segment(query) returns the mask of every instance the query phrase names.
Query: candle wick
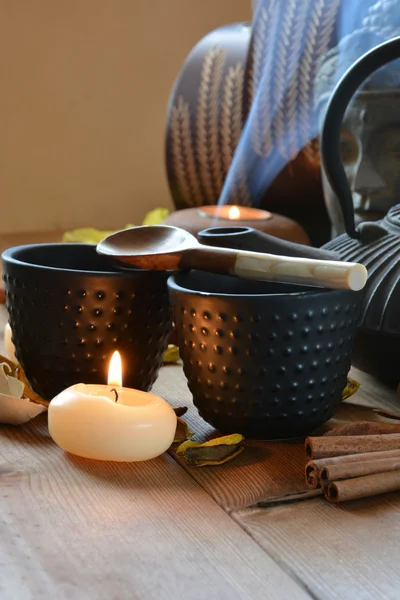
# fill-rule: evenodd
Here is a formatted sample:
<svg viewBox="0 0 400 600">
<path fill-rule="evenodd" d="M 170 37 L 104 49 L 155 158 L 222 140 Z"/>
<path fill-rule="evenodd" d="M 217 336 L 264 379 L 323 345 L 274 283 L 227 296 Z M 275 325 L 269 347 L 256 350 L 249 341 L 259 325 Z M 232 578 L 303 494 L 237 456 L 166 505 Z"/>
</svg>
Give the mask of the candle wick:
<svg viewBox="0 0 400 600">
<path fill-rule="evenodd" d="M 118 401 L 118 396 L 119 398 L 117 390 L 114 388 L 113 387 L 110 391 L 115 393 L 115 403 L 119 402 Z"/>
</svg>

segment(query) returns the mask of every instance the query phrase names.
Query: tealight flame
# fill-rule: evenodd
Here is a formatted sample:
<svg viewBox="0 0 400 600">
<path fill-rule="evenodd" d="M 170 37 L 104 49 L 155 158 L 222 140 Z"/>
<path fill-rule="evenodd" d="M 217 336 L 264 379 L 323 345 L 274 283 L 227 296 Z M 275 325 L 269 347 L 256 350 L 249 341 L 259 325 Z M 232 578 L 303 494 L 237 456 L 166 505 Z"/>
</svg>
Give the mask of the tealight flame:
<svg viewBox="0 0 400 600">
<path fill-rule="evenodd" d="M 118 387 L 122 387 L 122 365 L 121 356 L 119 352 L 115 351 L 112 356 L 110 362 L 108 376 L 108 385 L 110 385 Z"/>
<path fill-rule="evenodd" d="M 232 220 L 235 220 L 240 219 L 240 210 L 237 206 L 233 206 L 229 209 L 228 214 L 228 218 Z"/>
</svg>

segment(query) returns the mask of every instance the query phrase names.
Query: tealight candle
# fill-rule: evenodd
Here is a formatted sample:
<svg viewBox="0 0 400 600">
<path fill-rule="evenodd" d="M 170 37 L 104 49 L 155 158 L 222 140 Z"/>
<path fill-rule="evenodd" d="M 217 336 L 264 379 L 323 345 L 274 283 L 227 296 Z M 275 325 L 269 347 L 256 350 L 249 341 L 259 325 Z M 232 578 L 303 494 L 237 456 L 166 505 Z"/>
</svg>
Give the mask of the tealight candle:
<svg viewBox="0 0 400 600">
<path fill-rule="evenodd" d="M 175 413 L 166 401 L 156 395 L 141 391 L 122 387 L 122 367 L 119 353 L 115 352 L 110 362 L 108 385 L 87 385 L 80 383 L 72 386 L 61 392 L 51 401 L 48 412 L 48 424 L 51 437 L 65 451 L 86 458 L 123 462 L 142 461 L 157 457 L 168 449 L 172 443 L 175 435 L 177 419 Z"/>
</svg>

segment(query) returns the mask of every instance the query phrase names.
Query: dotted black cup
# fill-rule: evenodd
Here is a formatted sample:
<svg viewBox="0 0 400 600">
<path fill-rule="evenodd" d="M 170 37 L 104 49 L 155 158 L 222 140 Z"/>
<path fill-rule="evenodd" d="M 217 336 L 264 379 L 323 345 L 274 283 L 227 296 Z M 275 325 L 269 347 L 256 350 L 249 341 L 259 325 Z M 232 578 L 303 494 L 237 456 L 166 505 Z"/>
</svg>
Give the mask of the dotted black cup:
<svg viewBox="0 0 400 600">
<path fill-rule="evenodd" d="M 272 439 L 305 436 L 331 417 L 333 410 L 341 401 L 341 394 L 347 380 L 357 323 L 361 293 L 343 290 L 329 290 L 251 281 L 192 271 L 172 275 L 168 282 L 185 374 L 196 405 L 200 414 L 205 420 L 224 433 L 240 432 L 249 438 Z"/>
<path fill-rule="evenodd" d="M 67 387 L 76 383 L 106 383 L 109 363 L 112 354 L 116 349 L 121 352 L 124 368 L 123 379 L 124 385 L 146 391 L 150 389 L 157 376 L 171 329 L 171 318 L 166 281 L 169 273 L 134 270 L 118 271 L 111 262 L 97 254 L 95 246 L 83 244 L 42 244 L 16 247 L 6 250 L 2 256 L 6 299 L 17 357 L 24 369 L 28 379 L 34 390 L 48 400 Z"/>
</svg>

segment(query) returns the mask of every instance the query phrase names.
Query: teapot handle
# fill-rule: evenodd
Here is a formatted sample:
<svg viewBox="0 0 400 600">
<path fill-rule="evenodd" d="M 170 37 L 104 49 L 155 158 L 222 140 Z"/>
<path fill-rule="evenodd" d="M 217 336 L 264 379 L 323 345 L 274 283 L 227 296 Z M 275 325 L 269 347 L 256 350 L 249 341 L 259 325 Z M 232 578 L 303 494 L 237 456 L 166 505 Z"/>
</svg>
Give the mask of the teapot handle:
<svg viewBox="0 0 400 600">
<path fill-rule="evenodd" d="M 342 162 L 340 151 L 340 130 L 346 110 L 353 96 L 362 83 L 377 70 L 400 57 L 400 35 L 375 47 L 360 58 L 348 69 L 335 88 L 328 104 L 324 119 L 321 136 L 321 158 L 324 169 L 329 182 L 340 203 L 347 234 L 353 238 L 360 238 L 363 229 L 362 225 L 358 231 L 355 226 L 354 212 L 352 195 Z"/>
</svg>

